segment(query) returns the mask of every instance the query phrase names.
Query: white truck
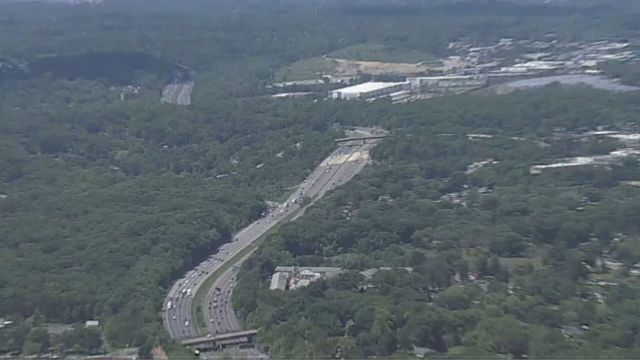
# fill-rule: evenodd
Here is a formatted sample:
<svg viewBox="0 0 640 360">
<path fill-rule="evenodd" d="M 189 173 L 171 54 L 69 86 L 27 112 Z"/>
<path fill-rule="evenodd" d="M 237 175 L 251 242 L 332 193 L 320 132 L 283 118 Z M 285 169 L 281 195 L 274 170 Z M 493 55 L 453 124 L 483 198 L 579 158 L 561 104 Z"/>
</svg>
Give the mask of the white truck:
<svg viewBox="0 0 640 360">
<path fill-rule="evenodd" d="M 191 296 L 192 291 L 191 291 L 190 287 L 188 290 L 187 288 L 186 295 L 187 296 Z"/>
<path fill-rule="evenodd" d="M 171 310 L 172 308 L 172 301 L 168 301 L 167 306 L 167 310 Z"/>
</svg>

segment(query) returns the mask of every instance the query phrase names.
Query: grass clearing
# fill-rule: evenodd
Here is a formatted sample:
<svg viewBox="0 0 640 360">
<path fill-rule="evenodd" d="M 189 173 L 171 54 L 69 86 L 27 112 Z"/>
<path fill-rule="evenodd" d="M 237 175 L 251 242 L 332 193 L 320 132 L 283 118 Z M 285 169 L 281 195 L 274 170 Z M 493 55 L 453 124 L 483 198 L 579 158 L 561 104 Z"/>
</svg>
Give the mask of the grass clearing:
<svg viewBox="0 0 640 360">
<path fill-rule="evenodd" d="M 301 60 L 279 69 L 274 76 L 275 81 L 279 82 L 318 79 L 324 74 L 338 74 L 355 76 L 361 73 L 368 73 L 374 75 L 379 75 L 389 73 L 419 73 L 430 68 L 437 68 L 443 65 L 437 57 L 429 53 L 414 49 L 400 49 L 390 48 L 382 44 L 368 43 L 363 43 L 350 46 L 330 53 L 325 56 Z"/>
<path fill-rule="evenodd" d="M 194 352 L 188 348 L 181 345 L 177 343 L 169 343 L 164 345 L 164 349 L 167 355 L 168 359 L 195 359 Z"/>
<path fill-rule="evenodd" d="M 312 79 L 318 79 L 324 73 L 330 73 L 339 65 L 333 60 L 322 57 L 316 57 L 295 62 L 278 70 L 278 71 L 275 75 L 275 81 L 292 81 Z"/>
<path fill-rule="evenodd" d="M 371 43 L 363 43 L 350 46 L 330 53 L 329 56 L 337 58 L 362 61 L 372 61 L 396 63 L 434 63 L 438 61 L 437 57 L 428 53 L 413 49 L 394 49 L 381 44 Z"/>
</svg>

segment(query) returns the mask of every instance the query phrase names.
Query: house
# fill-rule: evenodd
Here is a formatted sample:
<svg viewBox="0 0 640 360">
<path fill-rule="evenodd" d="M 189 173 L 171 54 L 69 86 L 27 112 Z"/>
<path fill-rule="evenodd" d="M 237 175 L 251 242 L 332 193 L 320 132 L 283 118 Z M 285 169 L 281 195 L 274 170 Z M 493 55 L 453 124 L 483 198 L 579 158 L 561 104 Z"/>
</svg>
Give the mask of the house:
<svg viewBox="0 0 640 360">
<path fill-rule="evenodd" d="M 438 353 L 437 351 L 429 348 L 424 347 L 420 347 L 413 345 L 412 344 L 413 349 L 413 353 L 415 357 L 422 359 L 429 355 L 433 355 Z"/>
<path fill-rule="evenodd" d="M 87 320 L 85 323 L 85 328 L 99 327 L 99 325 L 100 325 L 98 320 Z"/>
<path fill-rule="evenodd" d="M 5 327 L 13 324 L 14 322 L 10 320 L 6 320 L 2 318 L 0 318 L 0 328 L 4 328 Z"/>
</svg>

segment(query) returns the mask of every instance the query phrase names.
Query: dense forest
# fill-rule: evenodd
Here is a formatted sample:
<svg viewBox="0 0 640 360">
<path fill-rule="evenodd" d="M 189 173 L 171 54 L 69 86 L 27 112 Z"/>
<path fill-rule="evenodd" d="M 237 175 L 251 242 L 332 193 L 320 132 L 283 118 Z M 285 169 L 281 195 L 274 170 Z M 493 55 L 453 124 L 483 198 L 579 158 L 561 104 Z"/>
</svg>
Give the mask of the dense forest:
<svg viewBox="0 0 640 360">
<path fill-rule="evenodd" d="M 376 125 L 395 129 L 393 138 L 380 145 L 368 170 L 307 213 L 305 217 L 273 234 L 243 268 L 233 302 L 247 323 L 260 328 L 260 336 L 275 357 L 336 357 L 405 356 L 416 346 L 457 357 L 503 355 L 545 357 L 636 357 L 639 353 L 635 295 L 640 289 L 640 281 L 628 271 L 640 259 L 638 251 L 640 190 L 620 182 L 640 179 L 640 165 L 634 159 L 610 170 L 594 168 L 565 169 L 536 176 L 529 174 L 529 166 L 541 161 L 575 155 L 608 153 L 612 144 L 605 141 L 586 142 L 551 138 L 558 127 L 570 132 L 591 129 L 604 123 L 638 127 L 638 95 L 622 97 L 594 91 L 553 88 L 498 97 L 463 96 L 392 108 L 381 102 L 364 107 L 346 106 L 335 109 L 334 116 L 356 124 L 374 119 Z M 336 279 L 316 281 L 306 288 L 284 292 L 267 290 L 274 267 L 283 265 L 312 266 L 336 266 L 350 270 Z M 367 280 L 358 272 L 379 267 L 412 267 L 411 274 L 402 269 L 377 273 Z M 464 173 L 470 163 L 490 159 L 497 162 L 470 174 Z M 597 264 L 609 257 L 625 263 L 621 269 L 612 270 Z M 482 132 L 496 135 L 493 139 L 469 140 L 464 134 Z M 453 203 L 446 195 L 455 193 L 465 201 Z M 614 285 L 596 285 L 596 279 Z M 549 139 L 542 148 L 539 139 Z"/>
<path fill-rule="evenodd" d="M 11 85 L 24 96 L 4 97 L 4 103 L 14 105 L 2 109 L 1 172 L 0 228 L 2 233 L 0 311 L 25 320 L 38 311 L 46 322 L 72 323 L 94 318 L 107 319 L 104 324 L 105 334 L 116 345 L 143 343 L 150 334 L 162 338 L 157 311 L 166 287 L 172 279 L 204 257 L 224 241 L 228 241 L 233 231 L 257 216 L 264 210 L 264 200 L 277 200 L 291 183 L 300 177 L 331 148 L 332 131 L 321 117 L 300 117 L 294 106 L 285 108 L 258 101 L 223 102 L 209 112 L 160 106 L 145 107 L 136 102 L 124 102 L 105 108 L 103 102 L 113 96 L 107 89 L 86 83 L 86 90 L 98 93 L 84 103 L 82 97 L 60 92 L 68 82 L 46 80 Z M 59 87 L 49 98 L 30 97 L 31 101 L 25 104 L 25 94 L 46 94 L 49 86 Z M 56 107 L 68 101 L 79 101 L 72 107 Z"/>
<path fill-rule="evenodd" d="M 633 284 L 616 287 L 605 304 L 586 302 L 572 258 L 594 261 L 602 247 L 635 262 L 636 189 L 616 185 L 639 174 L 634 163 L 617 169 L 531 178 L 526 172 L 534 160 L 611 151 L 613 144 L 556 143 L 542 150 L 532 142 L 502 138 L 486 143 L 470 143 L 463 134 L 470 131 L 539 138 L 548 137 L 556 126 L 572 129 L 636 122 L 638 98 L 581 90 L 548 89 L 499 97 L 480 95 L 447 98 L 399 106 L 383 101 L 370 104 L 268 99 L 266 86 L 282 66 L 365 43 L 438 56 L 446 55 L 448 42 L 461 38 L 490 42 L 505 36 L 536 39 L 552 31 L 567 41 L 637 36 L 637 13 L 615 5 L 561 6 L 484 2 L 473 5 L 419 2 L 389 7 L 370 0 L 348 5 L 341 2 L 161 0 L 147 1 L 111 0 L 97 6 L 25 2 L 0 4 L 0 227 L 0 317 L 14 322 L 0 331 L 0 353 L 94 354 L 129 346 L 140 347 L 142 356 L 155 344 L 171 345 L 160 323 L 161 301 L 170 283 L 264 210 L 264 200 L 278 200 L 331 150 L 344 125 L 381 125 L 395 136 L 374 151 L 375 165 L 299 220 L 274 235 L 244 268 L 235 301 L 246 323 L 260 326 L 262 340 L 272 345 L 274 355 L 345 356 L 389 355 L 409 350 L 412 344 L 459 354 L 564 354 L 547 338 L 555 338 L 558 326 L 590 322 L 594 330 L 577 351 L 634 348 L 636 334 L 631 325 Z M 413 266 L 413 274 L 379 273 L 373 290 L 357 291 L 363 281 L 356 272 L 283 297 L 266 291 L 263 285 L 275 264 L 331 264 L 355 270 L 378 266 Z M 191 108 L 160 104 L 161 90 L 180 64 L 198 72 Z M 480 273 L 490 284 L 488 292 L 473 285 L 451 287 L 451 274 L 465 269 Z M 492 157 L 501 162 L 468 176 L 463 173 L 468 163 Z M 469 191 L 466 208 L 438 201 L 443 194 Z M 550 273 L 561 293 L 542 293 Z M 99 330 L 77 326 L 92 318 L 100 321 Z M 518 270 L 509 260 L 532 264 L 533 270 Z M 588 251 L 579 246 L 592 233 L 596 234 Z M 51 329 L 62 324 L 72 327 L 61 336 Z M 140 91 L 124 96 L 124 85 L 133 85 Z M 480 187 L 492 188 L 492 194 L 475 194 Z M 353 213 L 351 221 L 341 217 L 343 210 Z M 534 308 L 543 315 L 526 320 Z"/>
</svg>

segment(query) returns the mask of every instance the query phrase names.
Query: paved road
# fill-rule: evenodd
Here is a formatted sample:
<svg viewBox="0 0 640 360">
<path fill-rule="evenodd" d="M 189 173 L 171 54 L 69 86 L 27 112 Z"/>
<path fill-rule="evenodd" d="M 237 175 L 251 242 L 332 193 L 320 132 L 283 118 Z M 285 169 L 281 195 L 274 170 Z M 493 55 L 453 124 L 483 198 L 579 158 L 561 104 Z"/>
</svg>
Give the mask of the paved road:
<svg viewBox="0 0 640 360">
<path fill-rule="evenodd" d="M 352 146 L 338 149 L 317 168 L 299 188 L 297 195 L 304 191 L 307 195 L 314 197 L 312 203 L 318 200 L 328 191 L 350 180 L 366 165 L 367 159 L 359 156 L 372 149 L 375 143 L 362 146 Z M 210 334 L 217 334 L 242 330 L 233 309 L 231 300 L 237 269 L 244 259 L 240 259 L 234 268 L 228 270 L 214 283 L 205 300 L 205 316 L 208 320 L 207 329 Z M 277 213 L 271 214 L 267 218 L 268 222 Z M 292 220 L 304 213 L 300 211 Z M 344 162 L 340 164 L 330 165 L 335 162 Z"/>
<path fill-rule="evenodd" d="M 239 269 L 240 262 L 236 265 L 229 269 L 221 276 L 217 280 L 210 289 L 205 299 L 206 308 L 204 308 L 204 315 L 207 320 L 207 329 L 210 334 L 219 334 L 236 331 L 240 330 L 240 324 L 233 310 L 231 300 L 232 293 L 236 283 L 236 275 Z"/>
<path fill-rule="evenodd" d="M 164 306 L 164 326 L 174 340 L 206 335 L 198 334 L 191 318 L 193 296 L 209 275 L 230 261 L 235 254 L 249 246 L 264 234 L 278 224 L 286 220 L 303 208 L 298 202 L 302 195 L 311 197 L 311 205 L 329 191 L 351 179 L 366 165 L 368 151 L 378 143 L 372 142 L 368 144 L 339 147 L 312 172 L 289 197 L 286 201 L 265 217 L 254 222 L 236 234 L 231 242 L 222 245 L 217 251 L 175 283 L 168 293 Z M 232 289 L 235 283 L 235 274 L 233 270 L 229 270 L 218 279 L 206 297 L 203 309 L 206 316 L 207 330 L 211 333 L 222 333 L 239 330 L 239 323 L 231 307 L 231 299 Z M 238 266 L 239 259 L 232 259 Z M 216 294 L 216 287 L 220 288 L 220 292 Z"/>
<path fill-rule="evenodd" d="M 193 82 L 187 82 L 185 83 L 173 83 L 166 85 L 163 91 L 162 95 L 161 102 L 166 103 L 178 105 L 191 105 L 191 94 L 194 84 Z"/>
</svg>

